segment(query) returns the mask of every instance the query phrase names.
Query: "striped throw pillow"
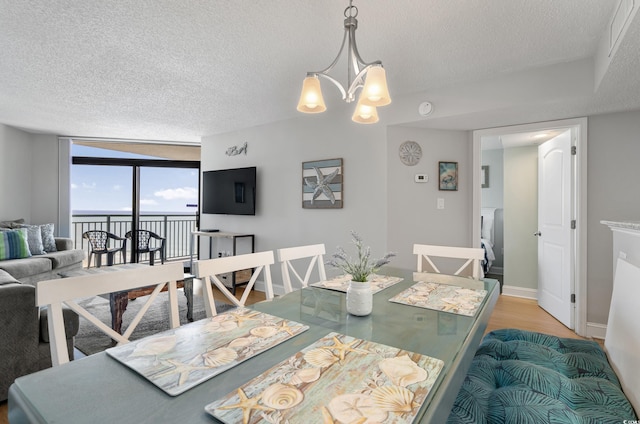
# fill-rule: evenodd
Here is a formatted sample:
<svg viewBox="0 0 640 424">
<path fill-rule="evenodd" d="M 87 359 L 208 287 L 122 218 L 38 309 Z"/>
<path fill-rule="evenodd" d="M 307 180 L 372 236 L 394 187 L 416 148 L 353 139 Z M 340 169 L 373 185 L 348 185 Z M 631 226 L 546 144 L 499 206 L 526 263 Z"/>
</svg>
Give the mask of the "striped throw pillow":
<svg viewBox="0 0 640 424">
<path fill-rule="evenodd" d="M 27 229 L 23 228 L 7 231 L 0 231 L 0 260 L 15 259 L 30 257 L 31 255 L 27 239 Z"/>
</svg>

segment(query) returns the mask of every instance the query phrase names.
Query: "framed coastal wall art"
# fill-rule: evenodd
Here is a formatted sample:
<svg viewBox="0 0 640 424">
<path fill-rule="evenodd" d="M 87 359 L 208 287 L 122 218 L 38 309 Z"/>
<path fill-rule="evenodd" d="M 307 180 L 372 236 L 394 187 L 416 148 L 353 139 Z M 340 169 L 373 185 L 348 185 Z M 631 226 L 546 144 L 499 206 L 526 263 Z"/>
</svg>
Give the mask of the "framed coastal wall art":
<svg viewBox="0 0 640 424">
<path fill-rule="evenodd" d="M 334 209 L 343 207 L 343 161 L 341 157 L 337 159 L 332 159 L 312 161 L 302 163 L 302 207 L 310 209 Z"/>
<path fill-rule="evenodd" d="M 458 162 L 449 162 L 439 161 L 439 190 L 448 191 L 458 191 Z"/>
</svg>

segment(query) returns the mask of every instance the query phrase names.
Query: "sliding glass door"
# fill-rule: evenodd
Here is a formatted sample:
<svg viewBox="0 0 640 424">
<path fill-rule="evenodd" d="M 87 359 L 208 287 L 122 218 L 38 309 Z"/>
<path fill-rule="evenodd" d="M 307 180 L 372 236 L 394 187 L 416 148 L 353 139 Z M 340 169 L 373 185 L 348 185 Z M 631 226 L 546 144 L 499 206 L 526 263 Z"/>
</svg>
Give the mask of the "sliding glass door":
<svg viewBox="0 0 640 424">
<path fill-rule="evenodd" d="M 71 190 L 72 232 L 76 246 L 89 249 L 82 235 L 86 230 L 97 229 L 108 231 L 122 238 L 130 230 L 150 230 L 165 239 L 165 253 L 168 260 L 189 257 L 189 239 L 191 231 L 195 229 L 198 212 L 199 186 L 199 161 L 183 161 L 163 159 L 100 148 L 73 145 L 72 149 Z M 138 258 L 133 248 L 135 240 L 129 240 L 127 248 L 127 262 L 137 262 Z M 140 257 L 141 262 L 149 260 L 146 254 Z"/>
</svg>

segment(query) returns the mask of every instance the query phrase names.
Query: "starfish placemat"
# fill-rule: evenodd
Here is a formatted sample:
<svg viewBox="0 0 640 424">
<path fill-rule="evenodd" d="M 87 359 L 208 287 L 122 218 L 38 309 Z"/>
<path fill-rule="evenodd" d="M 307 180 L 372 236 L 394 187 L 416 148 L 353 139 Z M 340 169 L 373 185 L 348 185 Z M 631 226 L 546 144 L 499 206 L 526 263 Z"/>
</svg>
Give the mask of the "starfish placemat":
<svg viewBox="0 0 640 424">
<path fill-rule="evenodd" d="M 267 350 L 310 328 L 302 324 L 245 308 L 237 308 L 231 311 L 191 323 L 144 338 L 127 344 L 106 350 L 107 354 L 139 373 L 168 394 L 175 396 L 229 369 L 242 362 Z"/>
<path fill-rule="evenodd" d="M 459 286 L 420 281 L 392 298 L 388 301 L 414 306 L 448 312 L 468 316 L 474 316 L 486 295 L 487 291 L 483 289 L 476 289 L 464 288 Z"/>
<path fill-rule="evenodd" d="M 249 424 L 266 423 L 359 423 L 370 422 L 390 424 L 409 423 L 413 421 L 437 379 L 444 363 L 438 359 L 392 347 L 336 333 L 329 334 L 225 396 L 205 406 L 205 411 L 226 424 L 237 423 Z"/>
<path fill-rule="evenodd" d="M 310 286 L 345 292 L 347 291 L 352 277 L 348 273 L 331 279 L 310 284 Z M 402 278 L 375 274 L 371 274 L 369 280 L 370 285 L 374 294 L 387 288 L 403 280 Z"/>
</svg>

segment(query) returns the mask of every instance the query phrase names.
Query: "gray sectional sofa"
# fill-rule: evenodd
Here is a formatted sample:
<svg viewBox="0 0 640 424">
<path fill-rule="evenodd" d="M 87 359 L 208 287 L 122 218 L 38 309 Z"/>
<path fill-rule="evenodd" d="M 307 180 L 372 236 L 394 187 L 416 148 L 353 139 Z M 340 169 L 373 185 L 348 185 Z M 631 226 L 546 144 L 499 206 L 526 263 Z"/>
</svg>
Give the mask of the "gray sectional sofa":
<svg viewBox="0 0 640 424">
<path fill-rule="evenodd" d="M 82 268 L 82 264 L 84 257 L 84 251 L 80 249 L 74 249 L 72 240 L 68 238 L 59 238 L 55 238 L 57 251 L 40 255 L 35 255 L 27 258 L 3 260 L 0 261 L 0 270 L 4 271 L 22 283 L 35 285 L 39 281 L 60 278 L 58 273 L 62 273 L 72 270 Z"/>
<path fill-rule="evenodd" d="M 73 249 L 73 240 L 66 238 L 55 238 L 57 251 L 20 259 L 0 260 L 0 341 L 0 401 L 6 400 L 9 387 L 16 378 L 51 366 L 49 341 L 46 311 L 36 308 L 35 297 L 37 281 L 59 278 L 59 273 L 81 268 L 85 253 L 80 249 Z M 73 337 L 77 334 L 79 326 L 78 316 L 70 310 L 64 311 L 67 340 L 70 358 L 73 358 Z"/>
</svg>

